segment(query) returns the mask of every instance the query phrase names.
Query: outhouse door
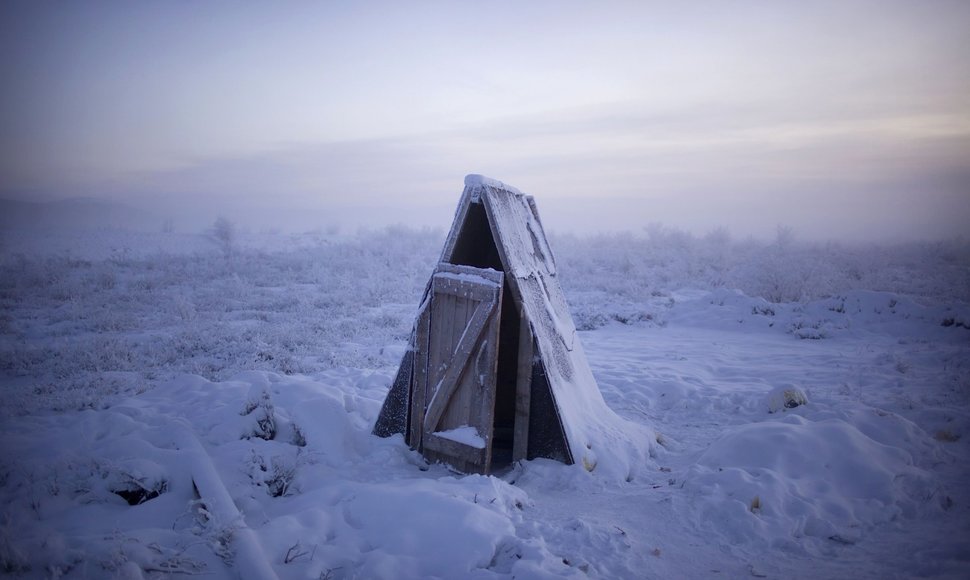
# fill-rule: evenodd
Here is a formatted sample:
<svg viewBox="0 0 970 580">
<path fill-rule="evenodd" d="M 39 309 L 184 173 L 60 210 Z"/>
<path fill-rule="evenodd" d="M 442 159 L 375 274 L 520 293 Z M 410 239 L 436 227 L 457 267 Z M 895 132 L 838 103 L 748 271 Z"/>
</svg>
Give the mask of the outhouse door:
<svg viewBox="0 0 970 580">
<path fill-rule="evenodd" d="M 487 473 L 491 462 L 496 390 L 499 328 L 504 275 L 500 271 L 440 263 L 432 278 L 430 300 L 419 316 L 415 345 L 414 387 L 411 403 L 411 444 L 432 461 L 442 461 L 465 473 Z"/>
</svg>

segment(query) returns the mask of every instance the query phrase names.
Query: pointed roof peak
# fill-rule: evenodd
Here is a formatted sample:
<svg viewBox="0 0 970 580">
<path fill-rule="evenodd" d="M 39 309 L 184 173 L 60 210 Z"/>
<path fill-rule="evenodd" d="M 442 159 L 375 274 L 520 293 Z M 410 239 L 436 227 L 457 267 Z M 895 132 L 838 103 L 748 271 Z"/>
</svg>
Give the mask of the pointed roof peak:
<svg viewBox="0 0 970 580">
<path fill-rule="evenodd" d="M 490 187 L 496 189 L 502 189 L 518 195 L 526 195 L 516 188 L 500 181 L 480 174 L 467 174 L 464 179 L 464 187 L 473 189 L 477 187 L 484 186 Z"/>
</svg>

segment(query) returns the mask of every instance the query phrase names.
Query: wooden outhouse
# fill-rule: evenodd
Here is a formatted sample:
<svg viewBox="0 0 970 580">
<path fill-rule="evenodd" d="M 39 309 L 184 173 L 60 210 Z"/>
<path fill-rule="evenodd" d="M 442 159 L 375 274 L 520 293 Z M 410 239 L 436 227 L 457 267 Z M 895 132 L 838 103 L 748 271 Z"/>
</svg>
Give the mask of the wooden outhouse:
<svg viewBox="0 0 970 580">
<path fill-rule="evenodd" d="M 593 442 L 603 440 L 594 434 L 611 432 L 608 423 L 616 416 L 606 407 L 587 363 L 557 277 L 556 266 L 532 198 L 500 182 L 472 174 L 465 179 L 465 187 L 446 243 L 420 306 L 408 347 L 373 430 L 380 437 L 402 432 L 408 444 L 431 461 L 441 461 L 464 473 L 486 473 L 520 459 L 550 458 L 570 464 L 580 462 L 591 471 L 597 463 Z"/>
</svg>

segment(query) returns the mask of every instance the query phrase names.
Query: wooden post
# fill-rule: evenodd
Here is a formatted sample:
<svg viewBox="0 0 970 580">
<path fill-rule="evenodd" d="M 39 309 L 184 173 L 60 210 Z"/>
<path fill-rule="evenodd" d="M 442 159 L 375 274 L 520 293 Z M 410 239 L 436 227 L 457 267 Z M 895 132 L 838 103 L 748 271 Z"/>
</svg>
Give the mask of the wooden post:
<svg viewBox="0 0 970 580">
<path fill-rule="evenodd" d="M 414 347 L 414 364 L 413 383 L 411 389 L 411 409 L 410 446 L 414 449 L 421 451 L 423 447 L 422 439 L 429 371 L 429 333 L 431 309 L 430 296 L 427 308 L 420 313 L 417 325 Z"/>
<path fill-rule="evenodd" d="M 520 325 L 515 402 L 515 415 L 513 437 L 513 462 L 523 459 L 527 459 L 528 453 L 529 419 L 531 400 L 531 384 L 533 360 L 533 336 L 530 323 L 524 309 L 520 307 Z"/>
</svg>

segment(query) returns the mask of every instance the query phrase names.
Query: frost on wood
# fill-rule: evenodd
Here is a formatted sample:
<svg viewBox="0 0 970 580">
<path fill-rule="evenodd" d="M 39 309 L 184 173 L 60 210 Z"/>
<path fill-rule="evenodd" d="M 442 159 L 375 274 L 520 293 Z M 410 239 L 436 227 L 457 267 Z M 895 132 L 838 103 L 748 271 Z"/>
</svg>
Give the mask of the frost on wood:
<svg viewBox="0 0 970 580">
<path fill-rule="evenodd" d="M 478 188 L 495 233 L 497 245 L 505 251 L 506 267 L 518 288 L 526 318 L 531 322 L 547 383 L 561 422 L 573 462 L 619 477 L 626 477 L 636 464 L 647 464 L 652 437 L 648 429 L 621 419 L 605 403 L 590 369 L 559 281 L 554 257 L 550 249 L 533 199 L 512 188 L 498 187 L 489 181 L 472 186 L 473 191 Z"/>
<path fill-rule="evenodd" d="M 527 364 L 519 364 L 518 375 L 497 382 L 507 390 L 512 383 L 516 400 L 515 436 L 521 456 L 523 438 L 528 438 L 527 458 L 550 457 L 623 479 L 648 462 L 654 437 L 648 429 L 621 419 L 605 403 L 590 370 L 559 281 L 557 267 L 533 199 L 499 181 L 472 174 L 465 179 L 465 187 L 433 281 L 442 278 L 472 281 L 476 273 L 495 269 L 504 272 L 507 291 L 503 296 L 502 318 L 514 317 L 511 327 L 528 325 L 528 341 L 535 343 L 524 356 L 534 357 L 531 374 Z M 405 356 L 373 432 L 380 435 L 406 431 L 405 424 L 414 421 L 402 413 L 404 394 L 417 388 L 422 398 L 427 387 L 432 402 L 440 406 L 438 392 L 460 392 L 443 385 L 424 387 L 420 367 Z M 422 446 L 421 431 L 411 427 L 409 442 L 418 449 Z M 410 351 L 421 350 L 422 341 L 429 340 L 412 332 Z M 411 414 L 417 416 L 428 403 L 421 398 L 411 403 Z M 530 408 L 521 407 L 524 389 L 531 389 Z M 441 272 L 444 266 L 469 270 L 461 273 Z M 436 295 L 437 286 L 429 285 L 425 300 Z M 519 359 L 510 354 L 502 346 L 506 361 Z M 515 345 L 514 338 L 507 336 L 502 342 Z M 486 447 L 491 445 L 491 434 L 485 433 Z M 483 384 L 487 376 L 482 374 L 478 383 Z M 493 383 L 485 388 L 498 389 Z"/>
</svg>

